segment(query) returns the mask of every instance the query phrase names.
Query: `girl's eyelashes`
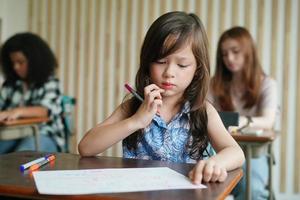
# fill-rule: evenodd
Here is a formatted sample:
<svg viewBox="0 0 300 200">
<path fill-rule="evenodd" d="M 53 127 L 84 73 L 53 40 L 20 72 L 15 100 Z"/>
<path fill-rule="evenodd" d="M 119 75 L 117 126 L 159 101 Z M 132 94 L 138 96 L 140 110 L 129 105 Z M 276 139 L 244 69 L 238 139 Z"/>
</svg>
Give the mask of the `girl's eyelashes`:
<svg viewBox="0 0 300 200">
<path fill-rule="evenodd" d="M 21 65 L 25 64 L 27 62 L 25 61 L 18 61 L 17 63 Z"/>
<path fill-rule="evenodd" d="M 166 61 L 164 60 L 158 60 L 156 61 L 155 62 L 155 63 L 160 64 L 166 64 Z"/>
<path fill-rule="evenodd" d="M 161 64 L 167 64 L 167 61 L 165 60 L 158 60 L 156 61 L 155 62 L 155 63 L 163 65 Z M 188 67 L 190 64 L 180 64 L 178 63 L 177 65 L 182 68 Z"/>
<path fill-rule="evenodd" d="M 232 50 L 222 52 L 221 54 L 223 57 L 228 55 L 228 52 L 232 52 L 232 53 L 236 54 L 240 53 L 240 49 L 230 49 Z"/>
<path fill-rule="evenodd" d="M 184 68 L 190 66 L 188 64 L 186 65 L 182 64 L 178 64 L 179 67 Z"/>
</svg>

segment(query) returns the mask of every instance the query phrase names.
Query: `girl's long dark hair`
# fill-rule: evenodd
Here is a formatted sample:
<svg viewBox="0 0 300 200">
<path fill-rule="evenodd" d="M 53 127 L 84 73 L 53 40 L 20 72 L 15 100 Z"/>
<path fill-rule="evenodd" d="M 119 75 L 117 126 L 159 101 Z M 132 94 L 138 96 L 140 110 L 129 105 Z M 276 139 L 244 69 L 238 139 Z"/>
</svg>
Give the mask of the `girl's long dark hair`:
<svg viewBox="0 0 300 200">
<path fill-rule="evenodd" d="M 135 85 L 138 93 L 143 96 L 144 87 L 145 87 L 151 83 L 149 70 L 152 63 L 173 53 L 185 45 L 191 44 L 192 50 L 196 60 L 197 65 L 194 77 L 192 81 L 184 93 L 182 101 L 182 105 L 186 102 L 190 102 L 191 108 L 189 121 L 190 127 L 190 140 L 187 144 L 190 153 L 190 157 L 197 160 L 202 158 L 203 152 L 206 148 L 208 143 L 207 124 L 208 120 L 207 118 L 205 97 L 208 89 L 210 73 L 208 50 L 208 42 L 205 30 L 199 18 L 194 14 L 188 14 L 184 12 L 175 11 L 167 13 L 158 18 L 151 26 L 147 33 L 142 46 L 140 57 L 140 65 L 136 77 Z M 123 140 L 123 144 L 130 149 L 136 149 L 138 141 L 141 139 L 142 134 L 142 130 L 138 130 Z M 129 108 L 125 109 L 132 115 L 137 111 L 141 103 L 135 98 L 131 98 L 129 101 Z"/>
<path fill-rule="evenodd" d="M 242 27 L 233 27 L 222 34 L 218 43 L 217 51 L 216 64 L 216 70 L 214 75 L 212 79 L 212 93 L 216 96 L 222 110 L 227 111 L 234 111 L 234 108 L 230 94 L 231 85 L 232 77 L 232 73 L 227 69 L 223 59 L 221 46 L 224 41 L 228 39 L 233 39 L 238 41 L 242 48 L 243 53 L 245 57 L 245 65 L 242 70 L 242 74 L 244 82 L 245 82 L 246 90 L 241 99 L 245 102 L 244 108 L 250 108 L 258 102 L 261 85 L 262 84 L 261 77 L 265 75 L 260 64 L 258 58 L 254 42 L 248 30 Z"/>
</svg>

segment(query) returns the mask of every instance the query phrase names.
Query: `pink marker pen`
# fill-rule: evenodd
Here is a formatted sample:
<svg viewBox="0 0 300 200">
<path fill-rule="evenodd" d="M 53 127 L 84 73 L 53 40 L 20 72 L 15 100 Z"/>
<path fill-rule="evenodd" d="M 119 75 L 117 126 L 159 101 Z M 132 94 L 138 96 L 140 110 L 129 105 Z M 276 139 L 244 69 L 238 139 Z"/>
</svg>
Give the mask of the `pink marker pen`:
<svg viewBox="0 0 300 200">
<path fill-rule="evenodd" d="M 143 98 L 132 88 L 126 83 L 125 85 L 124 85 L 126 89 L 136 97 L 136 98 L 142 102 L 143 102 Z"/>
</svg>

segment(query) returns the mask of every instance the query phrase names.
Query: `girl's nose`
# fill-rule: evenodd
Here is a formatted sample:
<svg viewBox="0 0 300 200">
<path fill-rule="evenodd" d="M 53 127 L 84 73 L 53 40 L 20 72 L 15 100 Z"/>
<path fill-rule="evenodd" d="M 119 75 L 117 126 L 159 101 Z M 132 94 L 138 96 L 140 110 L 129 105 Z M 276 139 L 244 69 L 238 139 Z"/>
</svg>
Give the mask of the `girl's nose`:
<svg viewBox="0 0 300 200">
<path fill-rule="evenodd" d="M 233 53 L 228 53 L 227 59 L 230 61 L 233 61 L 234 60 L 234 56 Z"/>
<path fill-rule="evenodd" d="M 165 69 L 164 74 L 164 76 L 169 77 L 174 77 L 175 76 L 175 72 L 174 71 L 175 67 L 174 64 L 170 63 L 170 65 L 169 63 Z"/>
<path fill-rule="evenodd" d="M 20 66 L 18 63 L 14 63 L 13 66 L 14 69 L 17 70 L 21 67 Z"/>
</svg>

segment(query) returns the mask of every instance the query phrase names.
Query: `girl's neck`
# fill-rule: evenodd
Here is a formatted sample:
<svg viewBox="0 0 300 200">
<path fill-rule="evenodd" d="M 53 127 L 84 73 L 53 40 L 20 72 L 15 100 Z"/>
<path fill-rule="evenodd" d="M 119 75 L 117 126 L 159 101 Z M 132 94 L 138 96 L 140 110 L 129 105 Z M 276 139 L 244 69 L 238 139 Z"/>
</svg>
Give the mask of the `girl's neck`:
<svg viewBox="0 0 300 200">
<path fill-rule="evenodd" d="M 233 73 L 232 79 L 232 83 L 233 85 L 242 84 L 243 82 L 242 72 L 237 72 Z"/>
<path fill-rule="evenodd" d="M 167 97 L 163 98 L 163 104 L 161 108 L 159 109 L 160 113 L 160 115 L 165 121 L 167 123 L 180 111 L 181 107 L 180 101 L 181 100 L 170 97 Z"/>
<path fill-rule="evenodd" d="M 29 85 L 27 82 L 23 82 L 22 87 L 23 85 L 23 90 L 25 93 L 28 89 Z"/>
<path fill-rule="evenodd" d="M 242 73 L 238 72 L 236 73 L 234 73 L 232 78 L 231 87 L 231 92 L 236 95 L 240 97 L 244 94 L 245 90 L 245 85 L 243 80 Z"/>
</svg>

